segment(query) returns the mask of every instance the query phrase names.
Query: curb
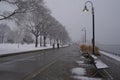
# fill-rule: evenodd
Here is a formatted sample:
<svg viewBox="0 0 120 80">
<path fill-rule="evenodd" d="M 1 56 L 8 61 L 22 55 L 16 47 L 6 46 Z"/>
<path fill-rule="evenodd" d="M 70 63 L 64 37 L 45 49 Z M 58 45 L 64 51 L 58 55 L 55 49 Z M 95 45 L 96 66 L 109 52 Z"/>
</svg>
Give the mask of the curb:
<svg viewBox="0 0 120 80">
<path fill-rule="evenodd" d="M 5 57 L 11 56 L 24 54 L 28 54 L 30 52 L 34 52 L 47 50 L 54 50 L 58 48 L 53 48 L 55 49 L 51 48 L 45 48 L 47 49 L 34 50 L 27 51 L 17 52 L 9 53 L 5 54 L 1 54 L 0 57 L 0 58 Z M 62 46 L 64 47 L 60 47 L 60 48 L 64 48 L 69 46 Z"/>
<path fill-rule="evenodd" d="M 34 50 L 27 51 L 17 52 L 9 53 L 5 54 L 1 54 L 0 57 L 1 59 L 1 57 L 5 57 L 17 55 L 26 54 L 30 52 L 35 52 L 40 51 L 49 50 L 53 48 L 48 48 L 46 49 Z"/>
</svg>

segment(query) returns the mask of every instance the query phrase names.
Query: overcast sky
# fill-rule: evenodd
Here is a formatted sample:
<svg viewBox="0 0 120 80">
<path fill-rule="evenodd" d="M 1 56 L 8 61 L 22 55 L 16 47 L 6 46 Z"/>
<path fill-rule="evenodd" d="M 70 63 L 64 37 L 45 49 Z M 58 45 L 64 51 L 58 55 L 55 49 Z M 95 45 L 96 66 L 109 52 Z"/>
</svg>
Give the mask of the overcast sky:
<svg viewBox="0 0 120 80">
<path fill-rule="evenodd" d="M 77 41 L 78 40 L 82 40 L 83 31 L 82 33 L 81 29 L 84 27 L 86 28 L 87 32 L 87 39 L 90 40 L 92 39 L 92 20 L 91 9 L 91 5 L 89 4 L 87 4 L 88 9 L 89 7 L 89 11 L 88 13 L 84 13 L 83 10 L 85 3 L 88 0 L 45 0 L 46 4 L 51 11 L 53 16 L 58 20 L 64 25 L 66 26 L 66 28 L 70 34 L 70 35 L 72 39 Z M 109 44 L 120 44 L 120 39 L 119 35 L 120 29 L 120 10 L 118 9 L 120 6 L 120 0 L 91 0 L 95 9 L 95 25 L 96 41 L 100 43 Z"/>
<path fill-rule="evenodd" d="M 89 42 L 92 38 L 92 20 L 91 9 L 91 5 L 89 4 L 87 4 L 89 11 L 88 13 L 84 13 L 83 10 L 85 3 L 88 0 L 45 0 L 46 4 L 51 11 L 53 16 L 65 26 L 69 33 L 72 39 L 76 41 L 82 40 L 83 34 L 84 34 L 83 31 L 81 31 L 83 27 L 85 27 L 87 31 L 87 40 L 89 40 Z M 120 44 L 120 39 L 119 35 L 120 29 L 120 9 L 119 11 L 120 5 L 120 0 L 89 0 L 93 2 L 93 5 L 95 9 L 95 28 L 96 42 L 100 43 L 109 44 Z M 7 3 L 0 2 L 0 12 L 1 14 L 2 10 L 8 9 L 10 10 L 14 10 L 15 6 L 10 5 Z M 9 25 L 13 25 L 12 26 L 12 28 L 16 28 L 14 27 L 15 26 L 13 22 L 11 21 L 9 21 Z M 0 23 L 2 22 L 1 20 Z"/>
</svg>

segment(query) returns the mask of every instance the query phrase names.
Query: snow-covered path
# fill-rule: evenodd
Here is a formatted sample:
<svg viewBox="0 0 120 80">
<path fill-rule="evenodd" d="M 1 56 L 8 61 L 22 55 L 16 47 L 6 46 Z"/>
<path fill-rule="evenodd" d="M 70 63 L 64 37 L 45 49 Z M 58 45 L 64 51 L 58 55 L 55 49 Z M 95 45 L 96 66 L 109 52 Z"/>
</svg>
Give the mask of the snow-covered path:
<svg viewBox="0 0 120 80">
<path fill-rule="evenodd" d="M 35 50 L 39 50 L 51 48 L 53 47 L 48 45 L 45 47 L 37 47 L 37 48 L 33 45 L 35 44 L 29 44 L 19 45 L 19 46 L 18 48 L 18 44 L 0 44 L 0 55 L 8 54 L 20 52 L 31 51 Z"/>
<path fill-rule="evenodd" d="M 101 51 L 100 52 L 100 53 L 112 58 L 118 61 L 120 61 L 120 57 L 107 52 Z"/>
</svg>

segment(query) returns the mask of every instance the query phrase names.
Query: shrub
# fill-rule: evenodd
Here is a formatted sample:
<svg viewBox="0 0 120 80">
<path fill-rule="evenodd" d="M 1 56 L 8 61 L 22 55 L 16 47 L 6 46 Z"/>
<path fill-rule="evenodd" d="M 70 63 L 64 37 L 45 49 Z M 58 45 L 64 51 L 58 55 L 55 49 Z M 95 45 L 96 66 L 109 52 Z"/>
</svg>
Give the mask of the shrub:
<svg viewBox="0 0 120 80">
<path fill-rule="evenodd" d="M 84 53 L 93 53 L 93 47 L 91 45 L 87 45 L 84 44 L 80 45 L 80 50 Z M 95 46 L 94 51 L 95 51 L 95 55 L 99 55 L 99 48 Z"/>
<path fill-rule="evenodd" d="M 82 52 L 86 52 L 87 50 L 87 46 L 85 44 L 81 44 L 83 45 L 80 45 L 80 49 Z"/>
</svg>

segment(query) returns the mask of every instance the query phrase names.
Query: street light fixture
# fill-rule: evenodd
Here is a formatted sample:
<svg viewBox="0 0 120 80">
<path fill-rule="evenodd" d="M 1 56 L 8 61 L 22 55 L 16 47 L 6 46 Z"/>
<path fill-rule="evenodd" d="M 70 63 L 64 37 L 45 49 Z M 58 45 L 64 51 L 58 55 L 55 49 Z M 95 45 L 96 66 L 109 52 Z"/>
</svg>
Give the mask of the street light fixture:
<svg viewBox="0 0 120 80">
<path fill-rule="evenodd" d="M 84 6 L 83 12 L 88 12 L 89 11 L 86 6 L 85 4 L 85 8 Z"/>
<path fill-rule="evenodd" d="M 85 3 L 85 6 L 83 10 L 84 12 L 88 12 L 90 10 L 87 9 L 87 5 L 86 4 L 89 3 L 91 4 L 92 10 L 92 20 L 93 32 L 92 44 L 93 48 L 93 54 L 95 54 L 95 24 L 94 11 L 93 3 L 90 1 L 86 1 Z"/>
</svg>

